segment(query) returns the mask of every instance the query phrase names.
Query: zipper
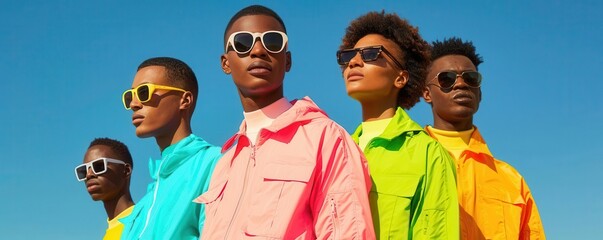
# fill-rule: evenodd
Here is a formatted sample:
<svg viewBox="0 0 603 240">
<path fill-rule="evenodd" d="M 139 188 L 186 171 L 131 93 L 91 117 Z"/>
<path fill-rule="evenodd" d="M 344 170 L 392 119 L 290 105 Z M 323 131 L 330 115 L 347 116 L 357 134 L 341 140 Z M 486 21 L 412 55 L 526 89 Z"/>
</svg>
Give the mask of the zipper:
<svg viewBox="0 0 603 240">
<path fill-rule="evenodd" d="M 163 160 L 162 160 L 160 164 L 157 172 L 156 175 L 157 181 L 156 179 L 156 184 L 153 196 L 153 201 L 147 213 L 145 224 L 139 236 L 138 235 L 138 239 L 140 239 L 146 230 L 147 227 L 149 222 L 150 217 L 156 201 L 157 194 L 159 187 L 160 182 L 160 178 L 159 174 L 162 166 L 165 161 L 165 160 L 169 159 L 171 155 Z"/>
<path fill-rule="evenodd" d="M 224 239 L 229 239 L 230 230 L 233 224 L 233 223 L 237 216 L 240 208 L 241 203 L 244 198 L 246 194 L 246 189 L 248 181 L 249 173 L 249 168 L 252 161 L 255 167 L 255 159 L 256 145 L 251 146 L 251 152 L 249 161 L 247 161 L 247 163 L 244 178 L 243 187 L 241 192 L 241 196 L 240 196 L 238 201 L 234 212 L 233 217 L 230 221 L 226 234 Z"/>
<path fill-rule="evenodd" d="M 333 236 L 335 236 L 331 239 L 340 239 L 338 232 L 339 228 L 339 221 L 336 206 L 335 201 L 333 197 L 330 198 L 331 212 L 331 216 L 333 223 Z"/>
</svg>

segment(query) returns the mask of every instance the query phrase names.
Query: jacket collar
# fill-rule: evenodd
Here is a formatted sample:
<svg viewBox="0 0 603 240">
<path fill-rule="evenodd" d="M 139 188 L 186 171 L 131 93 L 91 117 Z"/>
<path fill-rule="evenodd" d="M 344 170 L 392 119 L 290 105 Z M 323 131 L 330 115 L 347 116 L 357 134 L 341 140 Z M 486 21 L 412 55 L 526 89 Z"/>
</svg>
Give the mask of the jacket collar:
<svg viewBox="0 0 603 240">
<path fill-rule="evenodd" d="M 422 127 L 412 120 L 404 110 L 400 107 L 398 107 L 395 114 L 390 122 L 386 127 L 383 133 L 380 134 L 379 137 L 390 141 L 395 138 L 406 133 L 412 133 L 424 131 Z M 359 142 L 359 137 L 362 133 L 362 124 L 360 124 L 352 135 L 355 142 Z"/>
<path fill-rule="evenodd" d="M 161 154 L 162 156 L 160 160 L 154 160 L 150 159 L 149 165 L 149 169 L 152 174 L 152 179 L 156 181 L 157 176 L 164 178 L 168 176 L 180 166 L 192 158 L 196 153 L 205 148 L 210 146 L 210 144 L 194 134 L 190 134 L 190 135 L 174 144 L 171 145 L 164 149 Z"/>
<path fill-rule="evenodd" d="M 287 130 L 291 127 L 305 124 L 316 118 L 328 117 L 326 113 L 317 106 L 308 96 L 301 99 L 291 101 L 292 107 L 283 113 L 274 120 L 271 125 L 261 130 L 257 139 L 256 145 L 258 146 L 265 142 L 270 135 Z M 238 132 L 225 142 L 222 148 L 222 153 L 223 153 L 232 147 L 242 137 L 248 137 L 245 135 L 246 129 L 246 123 L 243 119 Z M 293 131 L 297 128 L 290 128 Z"/>
</svg>

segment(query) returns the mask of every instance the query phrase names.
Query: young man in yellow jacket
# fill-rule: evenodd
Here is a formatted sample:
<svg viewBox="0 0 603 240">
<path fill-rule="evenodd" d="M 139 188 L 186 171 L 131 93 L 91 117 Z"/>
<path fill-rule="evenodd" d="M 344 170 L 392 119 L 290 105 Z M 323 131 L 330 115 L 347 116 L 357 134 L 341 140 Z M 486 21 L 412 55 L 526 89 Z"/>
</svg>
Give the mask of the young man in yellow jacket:
<svg viewBox="0 0 603 240">
<path fill-rule="evenodd" d="M 543 228 L 535 202 L 523 177 L 510 165 L 493 157 L 479 131 L 473 124 L 473 117 L 478 109 L 482 93 L 480 88 L 482 78 L 476 67 L 483 61 L 475 52 L 475 48 L 471 42 L 464 42 L 456 37 L 434 42 L 432 48 L 432 62 L 428 70 L 423 96 L 426 102 L 431 105 L 434 118 L 433 126 L 426 126 L 427 132 L 444 146 L 456 160 L 457 186 L 460 207 L 461 239 L 545 239 Z"/>
</svg>

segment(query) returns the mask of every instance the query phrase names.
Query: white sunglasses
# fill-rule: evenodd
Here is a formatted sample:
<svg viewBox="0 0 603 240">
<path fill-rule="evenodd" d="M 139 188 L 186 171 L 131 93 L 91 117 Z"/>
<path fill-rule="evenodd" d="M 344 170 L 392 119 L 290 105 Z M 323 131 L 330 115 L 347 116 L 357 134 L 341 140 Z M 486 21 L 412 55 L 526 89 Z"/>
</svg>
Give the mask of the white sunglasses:
<svg viewBox="0 0 603 240">
<path fill-rule="evenodd" d="M 86 180 L 87 173 L 89 168 L 91 168 L 93 172 L 97 175 L 104 174 L 107 170 L 107 163 L 113 163 L 126 165 L 128 164 L 123 161 L 119 160 L 110 158 L 99 158 L 94 160 L 87 163 L 82 164 L 75 167 L 75 174 L 78 181 L 82 181 Z"/>
<path fill-rule="evenodd" d="M 285 47 L 288 40 L 286 33 L 279 31 L 267 31 L 262 33 L 256 32 L 242 31 L 238 31 L 233 33 L 229 36 L 225 50 L 225 52 L 228 52 L 228 47 L 230 46 L 239 54 L 245 54 L 251 51 L 255 44 L 257 38 L 259 37 L 261 42 L 263 46 L 268 52 L 273 53 L 278 53 L 282 51 Z"/>
</svg>

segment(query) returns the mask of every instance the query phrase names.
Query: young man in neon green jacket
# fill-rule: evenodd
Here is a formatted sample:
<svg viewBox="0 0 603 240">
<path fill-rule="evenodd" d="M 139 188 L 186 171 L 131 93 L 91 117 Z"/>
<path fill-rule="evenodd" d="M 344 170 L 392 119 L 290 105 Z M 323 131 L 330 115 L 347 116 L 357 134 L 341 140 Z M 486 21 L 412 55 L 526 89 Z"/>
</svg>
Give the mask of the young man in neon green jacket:
<svg viewBox="0 0 603 240">
<path fill-rule="evenodd" d="M 149 186 L 146 194 L 138 203 L 129 217 L 121 220 L 125 225 L 121 239 L 198 239 L 205 219 L 204 206 L 191 202 L 195 197 L 207 190 L 211 174 L 220 155 L 220 147 L 213 146 L 192 133 L 190 122 L 196 103 L 198 87 L 196 77 L 188 65 L 177 59 L 163 57 L 148 59 L 139 66 L 131 88 L 123 93 L 124 108 L 133 110 L 132 121 L 138 137 L 154 137 L 161 151 L 161 160 L 150 160 L 149 168 L 153 181 Z"/>
<path fill-rule="evenodd" d="M 444 148 L 427 134 L 422 128 L 407 115 L 404 109 L 409 109 L 418 102 L 422 92 L 426 70 L 429 63 L 428 45 L 420 36 L 417 29 L 395 14 L 371 12 L 354 20 L 347 29 L 340 50 L 337 54 L 337 59 L 342 68 L 347 94 L 361 103 L 363 121 L 352 136 L 364 151 L 368 162 L 373 185 L 369 197 L 374 226 L 377 237 L 381 239 L 459 239 L 459 210 L 456 190 L 454 162 Z"/>
</svg>

